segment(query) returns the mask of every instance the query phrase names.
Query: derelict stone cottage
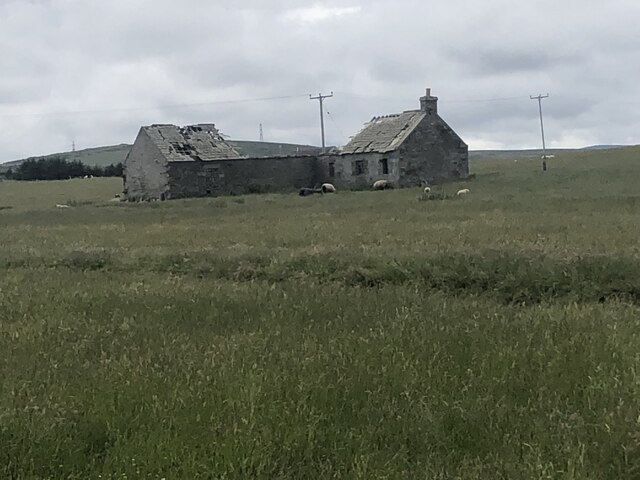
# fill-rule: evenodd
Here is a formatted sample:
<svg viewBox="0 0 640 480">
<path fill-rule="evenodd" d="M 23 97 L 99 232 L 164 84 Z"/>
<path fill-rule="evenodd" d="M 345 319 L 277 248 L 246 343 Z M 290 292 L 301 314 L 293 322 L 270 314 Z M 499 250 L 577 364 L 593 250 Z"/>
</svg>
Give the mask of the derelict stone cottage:
<svg viewBox="0 0 640 480">
<path fill-rule="evenodd" d="M 426 182 L 434 183 L 468 177 L 468 147 L 437 113 L 437 97 L 431 96 L 428 88 L 427 94 L 420 99 L 420 109 L 374 118 L 342 148 L 327 154 L 312 153 L 254 158 L 243 156 L 228 142 L 224 139 L 213 124 L 200 124 L 191 126 L 157 125 L 142 127 L 130 152 L 125 161 L 124 188 L 126 198 L 132 201 L 293 190 L 329 182 L 340 188 L 366 188 L 376 180 L 385 179 L 398 187 L 419 186 Z"/>
<path fill-rule="evenodd" d="M 190 195 L 193 191 L 202 189 L 203 193 L 214 194 L 216 182 L 213 172 L 210 176 L 189 178 L 192 164 L 212 164 L 214 160 L 240 158 L 238 152 L 227 144 L 213 125 L 197 125 L 180 128 L 173 125 L 154 125 L 141 128 L 135 141 L 125 161 L 125 194 L 129 200 L 163 199 Z"/>
<path fill-rule="evenodd" d="M 458 179 L 468 178 L 468 146 L 438 114 L 437 107 L 437 97 L 432 96 L 427 88 L 426 95 L 420 99 L 420 109 L 374 118 L 342 148 L 339 155 L 331 157 L 321 158 L 327 179 L 338 186 L 349 187 L 369 187 L 375 180 L 385 179 L 400 187 L 407 187 Z"/>
<path fill-rule="evenodd" d="M 125 161 L 124 168 L 124 194 L 130 201 L 209 196 L 276 191 L 285 191 L 307 185 L 318 177 L 317 158 L 313 155 L 283 156 L 254 158 L 244 157 L 228 142 L 222 136 L 213 124 L 200 124 L 183 127 L 172 125 L 154 125 L 142 127 Z"/>
</svg>

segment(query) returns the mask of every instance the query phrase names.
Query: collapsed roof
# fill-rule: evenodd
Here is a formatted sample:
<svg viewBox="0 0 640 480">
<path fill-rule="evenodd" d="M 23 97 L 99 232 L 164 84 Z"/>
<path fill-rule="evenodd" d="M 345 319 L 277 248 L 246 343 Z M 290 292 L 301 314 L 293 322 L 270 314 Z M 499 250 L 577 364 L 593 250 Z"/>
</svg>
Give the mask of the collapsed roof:
<svg viewBox="0 0 640 480">
<path fill-rule="evenodd" d="M 202 124 L 180 127 L 173 125 L 155 125 L 141 127 L 169 162 L 206 161 L 243 158 L 233 147 L 227 143 L 213 124 Z"/>
</svg>

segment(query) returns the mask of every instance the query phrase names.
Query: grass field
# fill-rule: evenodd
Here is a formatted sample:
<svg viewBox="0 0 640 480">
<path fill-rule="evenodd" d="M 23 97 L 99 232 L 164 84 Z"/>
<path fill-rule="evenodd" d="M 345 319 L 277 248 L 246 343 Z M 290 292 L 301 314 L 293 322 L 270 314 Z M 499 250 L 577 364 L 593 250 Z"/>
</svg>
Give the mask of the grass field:
<svg viewBox="0 0 640 480">
<path fill-rule="evenodd" d="M 471 165 L 476 177 L 467 183 L 433 188 L 447 200 L 425 200 L 418 189 L 349 193 L 303 198 L 294 195 L 258 195 L 139 204 L 108 203 L 121 187 L 119 179 L 98 179 L 32 183 L 0 182 L 0 476 L 9 479 L 456 479 L 640 479 L 640 241 L 640 148 L 565 153 L 549 161 L 549 172 L 541 174 L 538 160 L 485 160 Z M 472 191 L 466 199 L 451 195 L 462 185 Z M 55 209 L 63 201 L 73 208 Z"/>
</svg>

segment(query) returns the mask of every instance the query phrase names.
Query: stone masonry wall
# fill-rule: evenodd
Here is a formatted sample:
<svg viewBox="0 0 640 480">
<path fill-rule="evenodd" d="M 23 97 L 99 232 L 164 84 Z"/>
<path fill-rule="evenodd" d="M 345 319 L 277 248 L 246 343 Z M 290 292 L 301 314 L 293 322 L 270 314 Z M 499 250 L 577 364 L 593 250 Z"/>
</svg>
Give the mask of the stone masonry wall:
<svg viewBox="0 0 640 480">
<path fill-rule="evenodd" d="M 468 147 L 460 138 L 438 115 L 434 114 L 426 117 L 409 136 L 399 149 L 399 153 L 401 157 L 399 186 L 420 186 L 423 182 L 436 183 L 467 178 L 469 174 L 468 163 Z"/>
<path fill-rule="evenodd" d="M 319 175 L 316 156 L 299 156 L 297 157 L 278 157 L 251 159 L 238 159 L 203 162 L 175 162 L 169 164 L 169 198 L 197 197 L 285 191 L 290 192 L 302 187 L 313 187 L 317 182 Z"/>
<path fill-rule="evenodd" d="M 167 163 L 164 157 L 144 131 L 141 129 L 136 140 L 124 163 L 124 190 L 125 196 L 129 201 L 160 199 L 168 193 L 168 182 Z"/>
<path fill-rule="evenodd" d="M 385 179 L 397 185 L 400 173 L 399 164 L 400 164 L 397 152 L 391 152 L 387 154 L 371 153 L 342 155 L 320 156 L 318 159 L 321 183 L 326 182 L 332 183 L 338 188 L 352 188 L 357 189 L 370 188 L 375 181 Z"/>
</svg>

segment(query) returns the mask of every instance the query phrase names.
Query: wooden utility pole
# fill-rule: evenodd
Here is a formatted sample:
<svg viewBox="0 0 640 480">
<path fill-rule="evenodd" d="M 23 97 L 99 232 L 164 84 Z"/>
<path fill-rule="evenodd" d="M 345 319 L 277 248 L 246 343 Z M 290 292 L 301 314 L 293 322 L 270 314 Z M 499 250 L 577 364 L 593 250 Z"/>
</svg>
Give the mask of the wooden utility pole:
<svg viewBox="0 0 640 480">
<path fill-rule="evenodd" d="M 329 95 L 323 95 L 320 93 L 315 97 L 309 96 L 310 99 L 315 100 L 319 100 L 320 111 L 321 131 L 322 151 L 325 152 L 325 142 L 324 123 L 323 102 L 325 98 L 333 97 L 333 92 Z"/>
<path fill-rule="evenodd" d="M 546 150 L 545 140 L 544 133 L 543 119 L 542 110 L 542 106 L 541 100 L 549 97 L 548 92 L 545 96 L 540 94 L 536 96 L 530 96 L 530 99 L 534 100 L 538 100 L 539 106 L 539 111 L 541 130 L 543 150 L 542 163 L 542 167 L 543 171 L 547 171 L 546 157 L 547 159 Z"/>
</svg>

